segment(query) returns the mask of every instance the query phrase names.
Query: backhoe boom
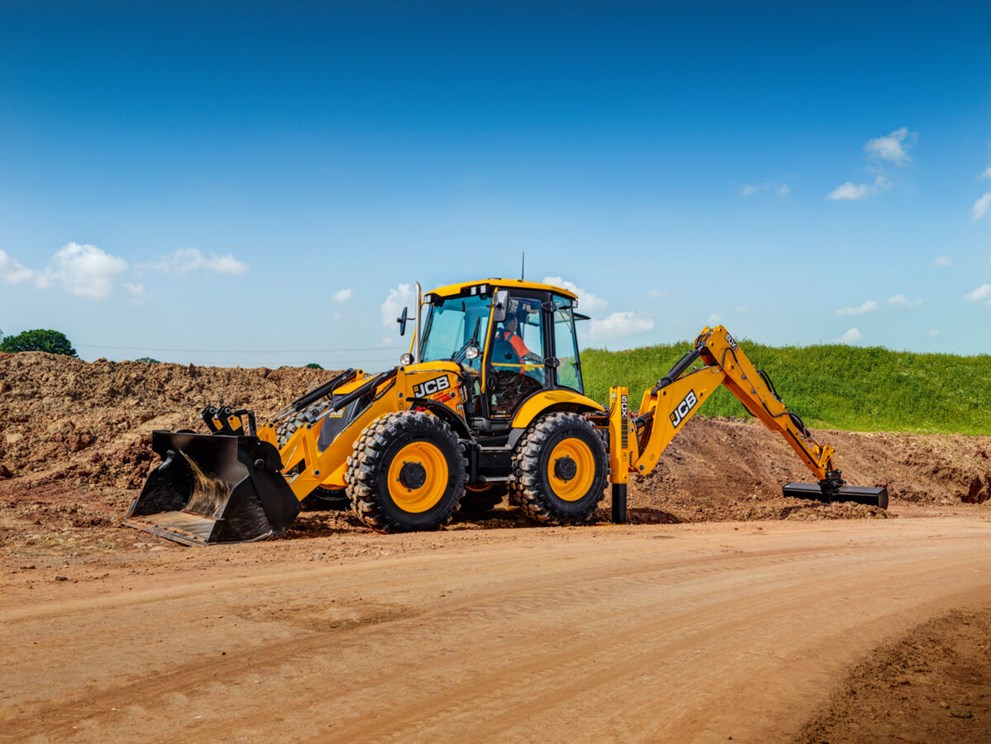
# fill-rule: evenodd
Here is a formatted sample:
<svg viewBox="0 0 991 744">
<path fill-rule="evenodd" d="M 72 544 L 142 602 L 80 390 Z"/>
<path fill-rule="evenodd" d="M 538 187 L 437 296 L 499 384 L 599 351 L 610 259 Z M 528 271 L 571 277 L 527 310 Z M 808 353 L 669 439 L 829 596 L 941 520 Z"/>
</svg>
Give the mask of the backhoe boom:
<svg viewBox="0 0 991 744">
<path fill-rule="evenodd" d="M 644 392 L 637 415 L 632 417 L 628 414 L 628 390 L 624 387 L 611 387 L 609 416 L 611 471 L 614 493 L 623 497 L 630 472 L 644 475 L 653 470 L 664 450 L 720 385 L 724 386 L 757 418 L 769 429 L 781 434 L 818 481 L 817 485 L 787 484 L 784 495 L 858 501 L 885 507 L 887 503 L 886 489 L 847 488 L 833 462 L 834 448 L 817 442 L 798 416 L 789 410 L 781 400 L 766 374 L 755 368 L 735 340 L 723 326 L 704 329 L 696 339 L 692 350 L 684 355 L 656 385 Z"/>
</svg>

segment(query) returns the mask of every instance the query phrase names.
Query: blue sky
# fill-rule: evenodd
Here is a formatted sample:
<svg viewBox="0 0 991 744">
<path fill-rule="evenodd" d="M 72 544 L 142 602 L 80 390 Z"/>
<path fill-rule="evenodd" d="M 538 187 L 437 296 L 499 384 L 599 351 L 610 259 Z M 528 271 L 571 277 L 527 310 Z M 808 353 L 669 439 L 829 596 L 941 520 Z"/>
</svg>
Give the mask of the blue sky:
<svg viewBox="0 0 991 744">
<path fill-rule="evenodd" d="M 525 251 L 528 279 L 556 278 L 580 289 L 591 321 L 580 328 L 584 345 L 616 349 L 691 338 L 705 325 L 721 321 L 736 335 L 775 345 L 845 342 L 919 351 L 991 354 L 991 7 L 984 4 L 877 4 L 538 2 L 186 3 L 0 2 L 0 327 L 6 334 L 43 326 L 65 331 L 84 359 L 150 356 L 169 361 L 248 366 L 295 364 L 390 366 L 401 348 L 394 319 L 403 288 L 417 279 L 426 287 L 479 277 L 518 276 Z"/>
</svg>

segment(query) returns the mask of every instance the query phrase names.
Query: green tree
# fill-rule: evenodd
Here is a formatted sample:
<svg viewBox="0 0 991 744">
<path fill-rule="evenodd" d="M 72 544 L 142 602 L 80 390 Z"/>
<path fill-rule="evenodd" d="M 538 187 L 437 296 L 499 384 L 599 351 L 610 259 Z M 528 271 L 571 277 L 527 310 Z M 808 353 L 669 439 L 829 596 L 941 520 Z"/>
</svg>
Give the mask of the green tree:
<svg viewBox="0 0 991 744">
<path fill-rule="evenodd" d="M 151 363 L 156 364 L 161 363 L 160 360 L 144 356 L 146 357 L 140 357 L 134 360 L 138 362 Z"/>
<path fill-rule="evenodd" d="M 320 370 L 324 369 L 322 366 L 317 363 L 313 362 L 312 362 L 305 365 L 305 368 L 312 369 L 316 369 Z"/>
<path fill-rule="evenodd" d="M 11 353 L 30 351 L 39 351 L 76 357 L 77 353 L 66 336 L 58 331 L 47 329 L 28 330 L 14 336 L 6 336 L 0 343 L 0 351 Z"/>
</svg>

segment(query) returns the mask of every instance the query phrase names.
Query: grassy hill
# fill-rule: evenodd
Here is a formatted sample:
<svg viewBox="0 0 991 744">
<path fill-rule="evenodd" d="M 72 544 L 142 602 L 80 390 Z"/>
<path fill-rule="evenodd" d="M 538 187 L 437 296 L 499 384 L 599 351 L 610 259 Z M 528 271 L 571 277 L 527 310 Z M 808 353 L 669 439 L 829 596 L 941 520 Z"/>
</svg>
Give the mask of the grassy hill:
<svg viewBox="0 0 991 744">
<path fill-rule="evenodd" d="M 991 355 L 967 356 L 897 352 L 875 347 L 865 348 L 837 345 L 801 347 L 771 347 L 741 340 L 741 347 L 755 365 L 768 373 L 785 403 L 812 427 L 867 431 L 908 431 L 991 435 Z M 631 390 L 631 405 L 637 405 L 644 390 L 652 386 L 692 344 L 687 342 L 617 352 L 589 349 L 581 355 L 587 390 L 592 398 L 605 403 L 611 384 L 626 384 Z M 700 412 L 704 416 L 750 416 L 729 392 L 721 387 Z"/>
</svg>

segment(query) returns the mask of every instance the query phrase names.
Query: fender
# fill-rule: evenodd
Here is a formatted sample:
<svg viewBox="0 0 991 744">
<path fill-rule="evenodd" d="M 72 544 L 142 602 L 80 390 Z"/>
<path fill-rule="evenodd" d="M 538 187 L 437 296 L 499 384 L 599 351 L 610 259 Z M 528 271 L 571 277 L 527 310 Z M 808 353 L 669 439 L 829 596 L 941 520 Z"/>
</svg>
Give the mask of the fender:
<svg viewBox="0 0 991 744">
<path fill-rule="evenodd" d="M 449 425 L 461 439 L 473 439 L 472 435 L 465 421 L 448 407 L 436 401 L 424 398 L 409 398 L 407 402 L 411 408 L 417 407 L 425 409 L 436 416 Z"/>
<path fill-rule="evenodd" d="M 526 400 L 517 412 L 512 421 L 512 428 L 525 429 L 535 419 L 540 415 L 550 410 L 565 410 L 579 412 L 605 412 L 604 407 L 592 399 L 574 391 L 565 389 L 537 392 Z"/>
</svg>

